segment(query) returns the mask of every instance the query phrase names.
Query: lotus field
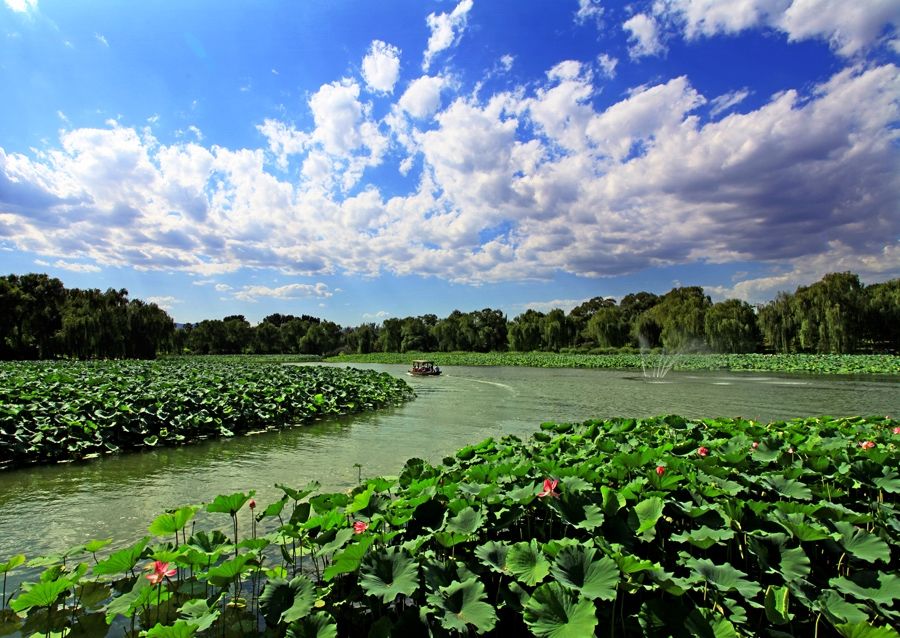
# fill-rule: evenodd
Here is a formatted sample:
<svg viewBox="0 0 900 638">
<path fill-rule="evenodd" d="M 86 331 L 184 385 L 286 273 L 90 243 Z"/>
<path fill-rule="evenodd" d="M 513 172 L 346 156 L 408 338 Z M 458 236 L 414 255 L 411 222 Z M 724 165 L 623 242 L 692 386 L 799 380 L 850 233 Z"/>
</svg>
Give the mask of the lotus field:
<svg viewBox="0 0 900 638">
<path fill-rule="evenodd" d="M 545 368 L 641 369 L 645 365 L 653 365 L 660 355 L 670 359 L 674 370 L 716 370 L 832 374 L 887 374 L 900 375 L 900 355 L 782 354 L 702 354 L 692 353 L 646 354 L 597 354 L 534 352 L 431 352 L 425 353 L 409 352 L 405 353 L 377 353 L 331 357 L 328 361 L 394 364 L 408 364 L 411 360 L 423 358 L 432 360 L 440 366 L 519 366 Z"/>
<path fill-rule="evenodd" d="M 882 417 L 801 419 L 765 424 L 737 419 L 693 420 L 669 416 L 642 420 L 614 419 L 577 424 L 545 423 L 528 442 L 509 436 L 466 447 L 436 466 L 411 458 L 397 477 L 365 479 L 349 493 L 317 493 L 315 483 L 301 490 L 282 485 L 283 498 L 267 505 L 255 503 L 252 492 L 230 494 L 163 513 L 149 523 L 148 535 L 110 551 L 110 540 L 97 540 L 55 557 L 12 556 L 0 568 L 4 575 L 2 632 L 55 635 L 115 635 L 178 636 L 424 636 L 428 635 L 653 636 L 896 637 L 900 616 L 900 510 L 900 421 Z M 17 570 L 29 581 L 6 592 L 6 573 Z"/>
<path fill-rule="evenodd" d="M 249 432 L 291 426 L 322 416 L 351 413 L 398 403 L 413 396 L 407 384 L 387 374 L 357 370 L 343 370 L 321 366 L 294 366 L 252 362 L 247 359 L 193 358 L 155 361 L 43 362 L 0 363 L 0 466 L 79 459 L 105 453 L 188 443 L 207 438 L 226 437 Z"/>
</svg>

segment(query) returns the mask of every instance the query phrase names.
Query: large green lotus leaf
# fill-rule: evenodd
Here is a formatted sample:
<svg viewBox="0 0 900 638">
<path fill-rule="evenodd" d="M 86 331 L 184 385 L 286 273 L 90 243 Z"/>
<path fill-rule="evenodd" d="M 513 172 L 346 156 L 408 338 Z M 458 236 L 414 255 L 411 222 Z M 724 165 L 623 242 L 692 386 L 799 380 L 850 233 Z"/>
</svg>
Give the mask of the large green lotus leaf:
<svg viewBox="0 0 900 638">
<path fill-rule="evenodd" d="M 569 546 L 563 548 L 558 554 L 550 572 L 558 582 L 577 591 L 585 598 L 589 600 L 600 599 L 610 601 L 616 598 L 619 579 L 619 571 L 614 560 L 608 557 L 604 556 L 594 561 L 595 549 L 582 546 Z"/>
<path fill-rule="evenodd" d="M 369 485 L 365 490 L 354 495 L 351 503 L 347 505 L 345 512 L 349 514 L 362 510 L 368 507 L 375 490 L 373 485 Z"/>
<path fill-rule="evenodd" d="M 662 515 L 664 504 L 663 498 L 653 496 L 642 501 L 636 504 L 634 508 L 634 514 L 636 515 L 638 524 L 635 531 L 639 536 L 653 529 Z"/>
<path fill-rule="evenodd" d="M 191 638 L 197 633 L 198 629 L 196 626 L 184 620 L 179 620 L 173 625 L 167 625 L 157 624 L 146 632 L 147 638 Z"/>
<path fill-rule="evenodd" d="M 330 554 L 344 547 L 349 540 L 354 536 L 354 530 L 351 528 L 345 528 L 335 532 L 333 538 L 329 541 L 322 544 L 318 551 L 319 555 L 325 555 Z"/>
<path fill-rule="evenodd" d="M 114 598 L 104 608 L 107 624 L 111 624 L 118 615 L 129 617 L 139 609 L 143 607 L 148 607 L 152 604 L 156 604 L 158 596 L 160 603 L 166 601 L 172 594 L 168 591 L 160 592 L 158 588 L 154 586 L 145 578 L 138 578 L 130 591 Z"/>
<path fill-rule="evenodd" d="M 887 467 L 883 468 L 883 476 L 878 478 L 873 479 L 873 483 L 880 489 L 886 492 L 893 493 L 900 493 L 900 474 L 894 470 Z"/>
<path fill-rule="evenodd" d="M 299 501 L 307 496 L 320 487 L 320 482 L 313 480 L 304 488 L 300 490 L 297 490 L 281 484 L 276 483 L 275 486 L 283 491 L 284 495 L 295 501 Z"/>
<path fill-rule="evenodd" d="M 842 537 L 838 541 L 845 551 L 854 557 L 867 562 L 883 561 L 889 563 L 891 553 L 888 544 L 877 536 L 866 531 L 855 527 L 853 524 L 842 521 L 835 521 L 834 525 Z"/>
<path fill-rule="evenodd" d="M 892 628 L 883 626 L 879 627 L 874 626 L 865 621 L 860 623 L 836 625 L 835 628 L 844 638 L 900 638 L 900 633 L 896 630 Z"/>
<path fill-rule="evenodd" d="M 855 572 L 849 577 L 842 577 L 832 578 L 828 583 L 843 593 L 847 593 L 859 599 L 889 606 L 892 600 L 900 600 L 900 577 L 892 573 L 869 571 Z"/>
<path fill-rule="evenodd" d="M 549 572 L 550 564 L 541 551 L 536 540 L 532 539 L 529 543 L 522 542 L 512 545 L 507 555 L 507 566 L 509 570 L 517 579 L 530 586 L 534 586 L 545 578 Z"/>
<path fill-rule="evenodd" d="M 330 614 L 323 612 L 317 612 L 292 624 L 288 629 L 286 636 L 289 638 L 337 638 L 337 626 L 335 620 Z"/>
<path fill-rule="evenodd" d="M 269 579 L 259 598 L 260 609 L 269 626 L 274 627 L 281 621 L 289 622 L 301 618 L 310 612 L 315 601 L 315 594 L 312 582 L 305 575 L 300 575 L 289 581 L 282 578 Z M 291 615 L 290 621 L 286 616 L 290 609 Z"/>
<path fill-rule="evenodd" d="M 330 580 L 340 574 L 355 572 L 359 567 L 364 556 L 375 539 L 372 535 L 359 536 L 360 537 L 334 556 L 332 564 L 324 571 L 323 576 L 324 580 Z"/>
<path fill-rule="evenodd" d="M 83 546 L 84 551 L 91 553 L 94 553 L 106 547 L 112 543 L 112 539 L 93 540 L 89 541 Z M 3 564 L 0 564 L 0 572 L 4 571 L 3 568 Z"/>
<path fill-rule="evenodd" d="M 12 556 L 8 561 L 0 564 L 0 573 L 7 573 L 19 566 L 25 563 L 26 557 L 21 554 Z"/>
<path fill-rule="evenodd" d="M 703 525 L 698 529 L 688 532 L 687 531 L 680 534 L 674 534 L 670 536 L 670 540 L 681 543 L 687 542 L 704 550 L 719 542 L 732 539 L 734 536 L 734 532 L 731 528 L 721 529 L 713 529 Z"/>
<path fill-rule="evenodd" d="M 771 514 L 770 519 L 783 527 L 801 541 L 813 541 L 822 540 L 828 538 L 835 539 L 838 535 L 830 532 L 822 525 L 810 519 L 805 514 L 798 512 L 796 513 L 786 514 L 780 511 L 776 511 Z"/>
<path fill-rule="evenodd" d="M 446 586 L 439 587 L 438 592 L 427 596 L 427 601 L 438 616 L 442 627 L 446 630 L 453 630 L 464 634 L 468 632 L 470 624 L 479 632 L 488 632 L 492 630 L 497 620 L 496 613 L 492 605 L 486 602 L 486 596 L 483 584 L 474 576 L 462 581 L 455 581 Z"/>
<path fill-rule="evenodd" d="M 18 613 L 36 607 L 48 607 L 56 602 L 61 594 L 69 589 L 72 583 L 67 579 L 61 579 L 48 582 L 40 582 L 33 585 L 27 590 L 11 601 L 9 605 L 12 610 Z"/>
<path fill-rule="evenodd" d="M 781 551 L 780 572 L 787 582 L 795 581 L 806 578 L 809 574 L 811 569 L 810 559 L 801 546 L 796 548 Z"/>
<path fill-rule="evenodd" d="M 696 571 L 702 578 L 721 592 L 737 591 L 752 604 L 752 598 L 761 591 L 761 587 L 757 584 L 746 579 L 747 574 L 726 563 L 718 566 L 708 559 L 699 559 L 688 557 L 682 563 L 690 569 Z"/>
<path fill-rule="evenodd" d="M 179 608 L 179 612 L 188 622 L 196 627 L 198 631 L 204 631 L 210 627 L 220 615 L 221 610 L 214 604 L 211 608 L 205 599 L 193 599 L 186 602 Z"/>
<path fill-rule="evenodd" d="M 579 599 L 577 595 L 567 590 L 559 583 L 551 582 L 537 588 L 525 606 L 524 613 L 524 620 L 533 634 L 540 637 L 559 638 L 581 638 L 593 635 L 597 622 L 594 603 L 586 599 Z"/>
<path fill-rule="evenodd" d="M 456 515 L 447 521 L 446 529 L 452 533 L 467 535 L 473 534 L 480 528 L 483 523 L 483 516 L 479 511 L 467 506 Z"/>
<path fill-rule="evenodd" d="M 241 575 L 246 569 L 246 564 L 254 557 L 249 554 L 242 554 L 235 557 L 209 569 L 207 577 L 210 582 L 219 587 L 225 587 Z"/>
<path fill-rule="evenodd" d="M 131 571 L 140 559 L 150 537 L 146 537 L 129 547 L 111 554 L 108 558 L 97 563 L 93 568 L 94 575 L 119 574 Z"/>
<path fill-rule="evenodd" d="M 786 624 L 791 620 L 791 616 L 789 612 L 789 588 L 784 586 L 780 587 L 768 586 L 765 596 L 765 610 L 766 616 L 771 623 L 778 625 Z"/>
<path fill-rule="evenodd" d="M 474 553 L 483 564 L 494 571 L 503 574 L 509 573 L 507 562 L 507 558 L 510 547 L 502 542 L 490 541 L 475 548 Z"/>
<path fill-rule="evenodd" d="M 828 618 L 835 624 L 855 624 L 864 622 L 868 619 L 869 615 L 866 610 L 854 604 L 847 601 L 837 592 L 829 589 L 822 592 L 815 602 L 815 607 L 825 613 Z"/>
<path fill-rule="evenodd" d="M 375 553 L 371 553 L 363 559 L 360 569 L 359 583 L 361 587 L 367 594 L 381 598 L 385 604 L 392 602 L 399 595 L 411 596 L 419 588 L 418 564 L 401 549 L 394 547 Z"/>
<path fill-rule="evenodd" d="M 762 484 L 766 485 L 778 493 L 787 497 L 800 500 L 811 500 L 812 494 L 810 488 L 800 481 L 793 479 L 789 479 L 779 475 L 772 475 L 764 477 L 761 481 Z"/>
<path fill-rule="evenodd" d="M 212 513 L 226 513 L 234 516 L 254 495 L 255 491 L 251 490 L 248 494 L 238 492 L 230 495 L 217 495 L 212 502 L 207 505 L 206 511 Z"/>
<path fill-rule="evenodd" d="M 165 513 L 157 517 L 150 525 L 148 531 L 155 536 L 168 536 L 182 530 L 187 523 L 193 518 L 198 508 L 190 506 L 186 506 L 173 511 Z"/>
</svg>

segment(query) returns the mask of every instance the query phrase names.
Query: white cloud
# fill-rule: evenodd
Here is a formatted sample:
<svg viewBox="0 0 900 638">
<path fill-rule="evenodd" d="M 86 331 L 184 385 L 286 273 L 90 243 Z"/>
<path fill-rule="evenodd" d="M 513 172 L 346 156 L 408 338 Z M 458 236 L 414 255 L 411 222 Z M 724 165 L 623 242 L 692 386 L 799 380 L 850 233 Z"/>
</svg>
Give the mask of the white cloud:
<svg viewBox="0 0 900 638">
<path fill-rule="evenodd" d="M 361 317 L 365 320 L 382 320 L 392 316 L 392 313 L 382 310 L 374 313 L 363 313 Z"/>
<path fill-rule="evenodd" d="M 618 59 L 605 53 L 603 53 L 598 56 L 597 61 L 601 68 L 603 76 L 611 79 L 615 77 L 616 73 L 616 67 L 618 63 Z"/>
<path fill-rule="evenodd" d="M 501 56 L 499 61 L 501 69 L 505 72 L 509 72 L 511 70 L 515 60 L 515 56 L 509 54 L 505 54 Z"/>
<path fill-rule="evenodd" d="M 219 283 L 214 285 L 214 287 L 217 292 L 225 292 L 232 289 L 232 286 L 223 283 Z"/>
<path fill-rule="evenodd" d="M 520 313 L 530 309 L 540 312 L 547 313 L 555 309 L 559 309 L 567 313 L 576 307 L 588 300 L 586 299 L 555 299 L 547 301 L 535 301 L 531 302 L 515 304 L 511 307 Z"/>
<path fill-rule="evenodd" d="M 577 24 L 582 24 L 590 20 L 595 22 L 600 25 L 602 16 L 604 11 L 599 0 L 578 0 L 578 9 L 575 14 L 575 20 Z"/>
<path fill-rule="evenodd" d="M 732 91 L 716 97 L 710 101 L 711 107 L 710 114 L 714 117 L 740 103 L 746 99 L 750 94 L 750 90 L 746 87 L 742 89 Z"/>
<path fill-rule="evenodd" d="M 308 284 L 295 283 L 273 288 L 261 285 L 245 286 L 233 294 L 234 298 L 243 301 L 254 302 L 259 298 L 295 299 L 304 298 L 329 298 L 333 294 L 324 283 Z"/>
<path fill-rule="evenodd" d="M 416 118 L 426 118 L 433 114 L 440 105 L 440 94 L 445 85 L 445 81 L 443 77 L 424 75 L 412 81 L 398 101 L 400 108 Z"/>
<path fill-rule="evenodd" d="M 422 69 L 428 71 L 434 55 L 453 46 L 459 39 L 466 26 L 468 13 L 473 8 L 473 0 L 461 0 L 451 13 L 429 14 L 426 21 L 431 33 L 424 53 Z"/>
<path fill-rule="evenodd" d="M 5 4 L 14 12 L 25 13 L 31 12 L 37 10 L 38 0 L 5 0 Z"/>
<path fill-rule="evenodd" d="M 400 64 L 400 50 L 396 47 L 379 40 L 375 40 L 371 43 L 369 51 L 362 61 L 362 73 L 367 85 L 371 90 L 382 93 L 391 93 L 399 76 Z"/>
<path fill-rule="evenodd" d="M 57 110 L 57 115 L 59 119 L 63 122 L 67 124 L 71 123 L 70 122 L 68 118 L 63 111 L 59 110 Z"/>
<path fill-rule="evenodd" d="M 256 129 L 266 137 L 270 151 L 275 155 L 278 166 L 284 170 L 288 168 L 288 158 L 293 155 L 299 154 L 305 151 L 309 142 L 309 135 L 296 129 L 293 125 L 289 125 L 275 119 L 265 119 L 262 125 L 257 125 Z"/>
<path fill-rule="evenodd" d="M 58 260 L 52 264 L 54 267 L 75 272 L 89 273 L 100 272 L 101 268 L 95 264 L 91 264 L 74 262 L 70 262 L 62 260 Z"/>
<path fill-rule="evenodd" d="M 860 3 L 837 0 L 669 0 L 665 11 L 678 17 L 683 24 L 685 36 L 690 40 L 701 36 L 709 37 L 722 33 L 730 34 L 760 26 L 770 27 L 782 31 L 792 41 L 816 38 L 827 40 L 835 51 L 844 56 L 852 56 L 869 47 L 879 40 L 885 29 L 889 32 L 888 40 L 895 38 L 900 24 L 900 4 L 894 0 L 870 0 Z"/>
<path fill-rule="evenodd" d="M 629 54 L 632 59 L 649 56 L 656 56 L 665 52 L 665 48 L 660 39 L 658 26 L 654 17 L 640 13 L 633 16 L 623 23 L 622 28 L 629 32 Z"/>
<path fill-rule="evenodd" d="M 99 33 L 95 33 L 94 36 L 97 41 L 102 45 L 105 47 L 109 47 L 109 44 L 105 36 Z"/>
<path fill-rule="evenodd" d="M 182 300 L 170 295 L 166 295 L 164 296 L 150 296 L 143 298 L 146 302 L 155 304 L 160 308 L 169 312 L 175 305 L 182 303 Z"/>
</svg>

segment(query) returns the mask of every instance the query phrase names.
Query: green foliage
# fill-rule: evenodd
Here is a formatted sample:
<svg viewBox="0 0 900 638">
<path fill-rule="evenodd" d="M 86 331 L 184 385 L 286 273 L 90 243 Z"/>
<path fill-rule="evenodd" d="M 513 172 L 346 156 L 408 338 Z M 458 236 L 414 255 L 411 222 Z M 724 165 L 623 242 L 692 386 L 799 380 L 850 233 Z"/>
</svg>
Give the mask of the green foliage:
<svg viewBox="0 0 900 638">
<path fill-rule="evenodd" d="M 94 564 L 64 565 L 61 557 L 33 560 L 23 569 L 46 569 L 21 586 L 0 626 L 3 631 L 102 635 L 106 624 L 130 625 L 149 636 L 234 635 L 304 636 L 483 635 L 592 636 L 601 632 L 626 638 L 676 636 L 872 636 L 896 637 L 900 593 L 897 491 L 889 491 L 900 459 L 899 421 L 886 417 L 810 418 L 764 424 L 742 419 L 687 419 L 671 415 L 645 419 L 612 419 L 572 423 L 545 423 L 530 441 L 507 436 L 469 445 L 435 467 L 418 458 L 408 462 L 398 477 L 369 479 L 350 492 L 319 494 L 286 486 L 272 514 L 257 517 L 266 532 L 254 538 L 231 538 L 220 530 L 200 531 L 180 544 L 170 538 L 197 514 L 207 526 L 245 508 L 248 493 L 215 497 L 204 513 L 190 506 L 158 516 L 149 526 L 169 543 L 148 548 L 146 538 Z M 553 477 L 559 496 L 536 494 L 545 480 Z M 0 568 L 23 567 L 24 558 L 15 556 Z M 701 445 L 711 450 L 704 458 L 695 452 Z M 154 574 L 177 570 L 162 580 Z"/>
<path fill-rule="evenodd" d="M 319 366 L 294 366 L 245 360 L 182 358 L 150 362 L 122 361 L 81 362 L 65 361 L 41 362 L 10 362 L 0 364 L 0 466 L 85 458 L 116 451 L 186 444 L 205 439 L 293 426 L 322 416 L 346 414 L 396 404 L 413 396 L 408 384 L 386 373 Z M 166 535 L 188 512 L 160 516 L 151 529 L 154 535 Z"/>
</svg>

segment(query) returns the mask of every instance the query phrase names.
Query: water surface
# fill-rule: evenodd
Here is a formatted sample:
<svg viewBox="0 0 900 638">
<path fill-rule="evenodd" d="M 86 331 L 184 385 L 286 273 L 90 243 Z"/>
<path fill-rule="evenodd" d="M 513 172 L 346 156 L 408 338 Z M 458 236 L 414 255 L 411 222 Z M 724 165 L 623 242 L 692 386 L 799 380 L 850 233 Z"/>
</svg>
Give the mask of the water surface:
<svg viewBox="0 0 900 638">
<path fill-rule="evenodd" d="M 846 377 L 748 373 L 669 373 L 662 383 L 646 383 L 633 371 L 491 367 L 446 367 L 442 377 L 408 377 L 405 366 L 353 364 L 357 367 L 388 371 L 409 381 L 418 398 L 402 406 L 374 413 L 323 421 L 302 428 L 76 463 L 0 472 L 0 561 L 17 552 L 31 557 L 61 551 L 95 538 L 114 538 L 120 545 L 145 535 L 148 524 L 167 508 L 210 501 L 215 495 L 254 489 L 261 504 L 280 497 L 275 482 L 299 487 L 316 478 L 329 491 L 355 486 L 359 472 L 364 476 L 397 475 L 406 459 L 416 456 L 436 463 L 459 448 L 491 436 L 511 434 L 527 437 L 544 421 L 579 421 L 594 417 L 625 416 L 642 417 L 674 412 L 688 417 L 741 416 L 760 421 L 815 415 L 897 414 L 900 377 Z"/>
</svg>

